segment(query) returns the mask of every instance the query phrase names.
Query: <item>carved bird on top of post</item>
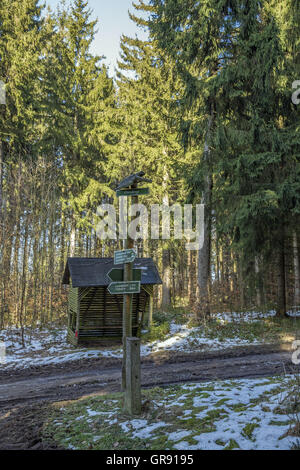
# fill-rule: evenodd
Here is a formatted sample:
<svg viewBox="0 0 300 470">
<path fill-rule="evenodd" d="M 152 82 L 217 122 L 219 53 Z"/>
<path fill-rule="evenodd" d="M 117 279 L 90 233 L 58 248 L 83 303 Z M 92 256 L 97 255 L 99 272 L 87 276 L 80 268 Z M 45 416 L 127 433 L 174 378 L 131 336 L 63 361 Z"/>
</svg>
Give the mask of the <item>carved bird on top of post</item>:
<svg viewBox="0 0 300 470">
<path fill-rule="evenodd" d="M 147 178 L 143 178 L 143 176 L 146 174 L 142 171 L 140 171 L 123 179 L 119 184 L 116 189 L 117 190 L 128 188 L 131 186 L 135 185 L 138 183 L 146 182 L 150 183 L 153 181 L 152 180 Z"/>
</svg>

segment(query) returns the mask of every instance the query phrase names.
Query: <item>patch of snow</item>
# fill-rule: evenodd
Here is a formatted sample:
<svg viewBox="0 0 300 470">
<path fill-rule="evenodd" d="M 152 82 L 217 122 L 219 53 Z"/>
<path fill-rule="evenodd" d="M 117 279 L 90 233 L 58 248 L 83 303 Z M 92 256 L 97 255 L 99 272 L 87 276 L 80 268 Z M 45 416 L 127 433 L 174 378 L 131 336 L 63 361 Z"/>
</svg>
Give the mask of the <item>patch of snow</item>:
<svg viewBox="0 0 300 470">
<path fill-rule="evenodd" d="M 99 416 L 100 415 L 104 413 L 94 411 L 89 408 L 87 408 L 86 411 L 89 417 L 95 416 Z"/>
<path fill-rule="evenodd" d="M 12 328 L 0 331 L 0 339 L 6 346 L 6 355 L 4 363 L 0 365 L 2 369 L 22 368 L 55 364 L 60 364 L 71 361 L 76 361 L 84 359 L 104 357 L 111 358 L 122 358 L 123 352 L 121 347 L 89 349 L 79 347 L 75 348 L 66 342 L 67 328 L 54 329 L 44 328 L 31 330 L 27 328 L 24 332 L 25 340 L 25 348 L 22 347 L 20 330 Z M 164 340 L 158 340 L 141 345 L 141 356 L 146 356 L 161 351 L 176 351 L 186 353 L 200 351 L 215 351 L 238 346 L 246 346 L 250 344 L 261 344 L 258 340 L 249 341 L 238 338 L 220 340 L 208 338 L 201 327 L 191 327 L 173 322 L 170 326 L 170 332 Z M 224 323 L 233 321 L 238 322 L 251 322 L 274 316 L 275 310 L 264 313 L 252 311 L 240 313 L 232 312 L 217 313 L 212 315 L 216 320 Z M 296 312 L 290 313 L 295 316 Z"/>
<path fill-rule="evenodd" d="M 137 431 L 133 432 L 132 436 L 134 437 L 132 438 L 137 438 L 144 439 L 153 437 L 152 435 L 153 431 L 157 430 L 159 428 L 168 426 L 168 424 L 164 422 L 158 422 L 156 423 L 148 424 L 146 428 L 141 428 Z"/>
<path fill-rule="evenodd" d="M 173 432 L 168 435 L 168 439 L 175 442 L 180 440 L 190 435 L 191 433 L 191 431 L 181 430 L 183 431 L 179 431 Z"/>
</svg>

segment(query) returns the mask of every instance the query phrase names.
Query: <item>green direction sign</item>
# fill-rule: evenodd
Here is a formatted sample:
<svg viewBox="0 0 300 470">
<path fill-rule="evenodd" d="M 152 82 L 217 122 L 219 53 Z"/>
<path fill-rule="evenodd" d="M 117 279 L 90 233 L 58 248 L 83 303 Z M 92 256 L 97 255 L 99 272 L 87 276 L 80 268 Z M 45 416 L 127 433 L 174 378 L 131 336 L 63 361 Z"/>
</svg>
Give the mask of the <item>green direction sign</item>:
<svg viewBox="0 0 300 470">
<path fill-rule="evenodd" d="M 124 272 L 123 268 L 112 268 L 108 273 L 107 275 L 111 281 L 117 282 L 118 281 L 123 281 L 124 277 Z M 142 270 L 140 269 L 133 269 L 132 274 L 132 280 L 135 281 L 141 281 Z"/>
<path fill-rule="evenodd" d="M 108 290 L 110 294 L 129 294 L 140 293 L 140 281 L 130 281 L 126 282 L 113 282 L 108 286 Z"/>
<path fill-rule="evenodd" d="M 117 197 L 124 196 L 134 196 L 145 195 L 149 194 L 149 188 L 138 188 L 134 189 L 130 189 L 118 190 L 116 192 Z"/>
<path fill-rule="evenodd" d="M 124 249 L 126 250 L 116 251 L 114 253 L 114 264 L 120 264 L 133 262 L 136 257 L 136 253 L 134 249 Z"/>
</svg>

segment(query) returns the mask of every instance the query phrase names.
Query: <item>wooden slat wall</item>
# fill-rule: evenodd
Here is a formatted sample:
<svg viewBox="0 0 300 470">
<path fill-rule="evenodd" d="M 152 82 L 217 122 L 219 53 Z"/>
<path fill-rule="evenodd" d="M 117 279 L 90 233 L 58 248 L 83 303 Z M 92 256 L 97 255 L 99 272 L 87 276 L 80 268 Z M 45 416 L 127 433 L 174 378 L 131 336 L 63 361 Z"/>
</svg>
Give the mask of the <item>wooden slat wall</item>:
<svg viewBox="0 0 300 470">
<path fill-rule="evenodd" d="M 67 340 L 75 346 L 79 343 L 103 342 L 106 340 L 116 341 L 122 339 L 122 321 L 123 295 L 110 295 L 106 287 L 98 287 L 74 288 L 70 286 L 68 305 L 69 322 Z M 152 286 L 147 286 L 147 290 L 143 287 L 140 294 L 133 294 L 133 317 L 132 321 L 133 327 L 133 336 L 138 335 L 140 331 L 139 325 L 148 303 L 149 295 L 153 290 Z M 79 326 L 78 337 L 75 336 L 76 322 L 77 313 L 79 310 Z"/>
<path fill-rule="evenodd" d="M 78 308 L 78 288 L 73 288 L 71 285 L 69 290 L 68 305 L 68 327 L 67 340 L 70 344 L 75 345 L 77 345 L 78 341 L 78 340 L 75 335 L 76 321 L 77 312 Z"/>
<path fill-rule="evenodd" d="M 69 327 L 67 335 L 67 341 L 74 346 L 76 346 L 78 343 L 78 338 L 76 338 L 75 334 Z"/>
<path fill-rule="evenodd" d="M 70 287 L 69 291 L 68 304 L 69 310 L 71 310 L 75 312 L 77 312 L 78 293 L 78 288 L 76 288 Z"/>
<path fill-rule="evenodd" d="M 122 317 L 123 295 L 110 295 L 105 287 L 100 287 L 96 288 L 92 288 L 79 289 L 80 306 L 79 319 L 79 341 L 86 337 L 101 338 L 122 338 Z M 141 315 L 146 306 L 147 294 L 143 289 L 140 294 L 133 294 L 133 317 L 132 321 L 133 327 L 133 335 L 137 335 L 137 330 Z"/>
</svg>

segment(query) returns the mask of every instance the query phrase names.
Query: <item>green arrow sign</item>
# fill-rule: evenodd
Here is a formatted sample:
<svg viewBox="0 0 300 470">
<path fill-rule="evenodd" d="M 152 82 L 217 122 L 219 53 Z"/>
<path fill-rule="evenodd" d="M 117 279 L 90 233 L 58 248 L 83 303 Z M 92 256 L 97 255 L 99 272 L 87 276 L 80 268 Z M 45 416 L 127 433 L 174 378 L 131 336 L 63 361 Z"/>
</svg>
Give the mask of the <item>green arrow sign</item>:
<svg viewBox="0 0 300 470">
<path fill-rule="evenodd" d="M 124 272 L 123 268 L 112 268 L 108 273 L 107 275 L 111 281 L 115 281 L 113 282 L 119 281 L 123 281 L 124 279 Z M 132 274 L 132 280 L 135 281 L 141 281 L 142 270 L 140 269 L 133 269 Z"/>
<path fill-rule="evenodd" d="M 108 290 L 110 294 L 129 294 L 140 293 L 140 281 L 131 281 L 127 282 L 113 282 L 108 286 Z"/>
<path fill-rule="evenodd" d="M 149 194 L 149 188 L 138 188 L 134 189 L 130 189 L 118 190 L 116 192 L 117 197 L 124 196 L 134 196 L 145 195 Z"/>
<path fill-rule="evenodd" d="M 114 254 L 114 264 L 120 264 L 133 262 L 136 257 L 136 253 L 134 249 L 125 249 L 127 250 L 115 251 Z"/>
</svg>

